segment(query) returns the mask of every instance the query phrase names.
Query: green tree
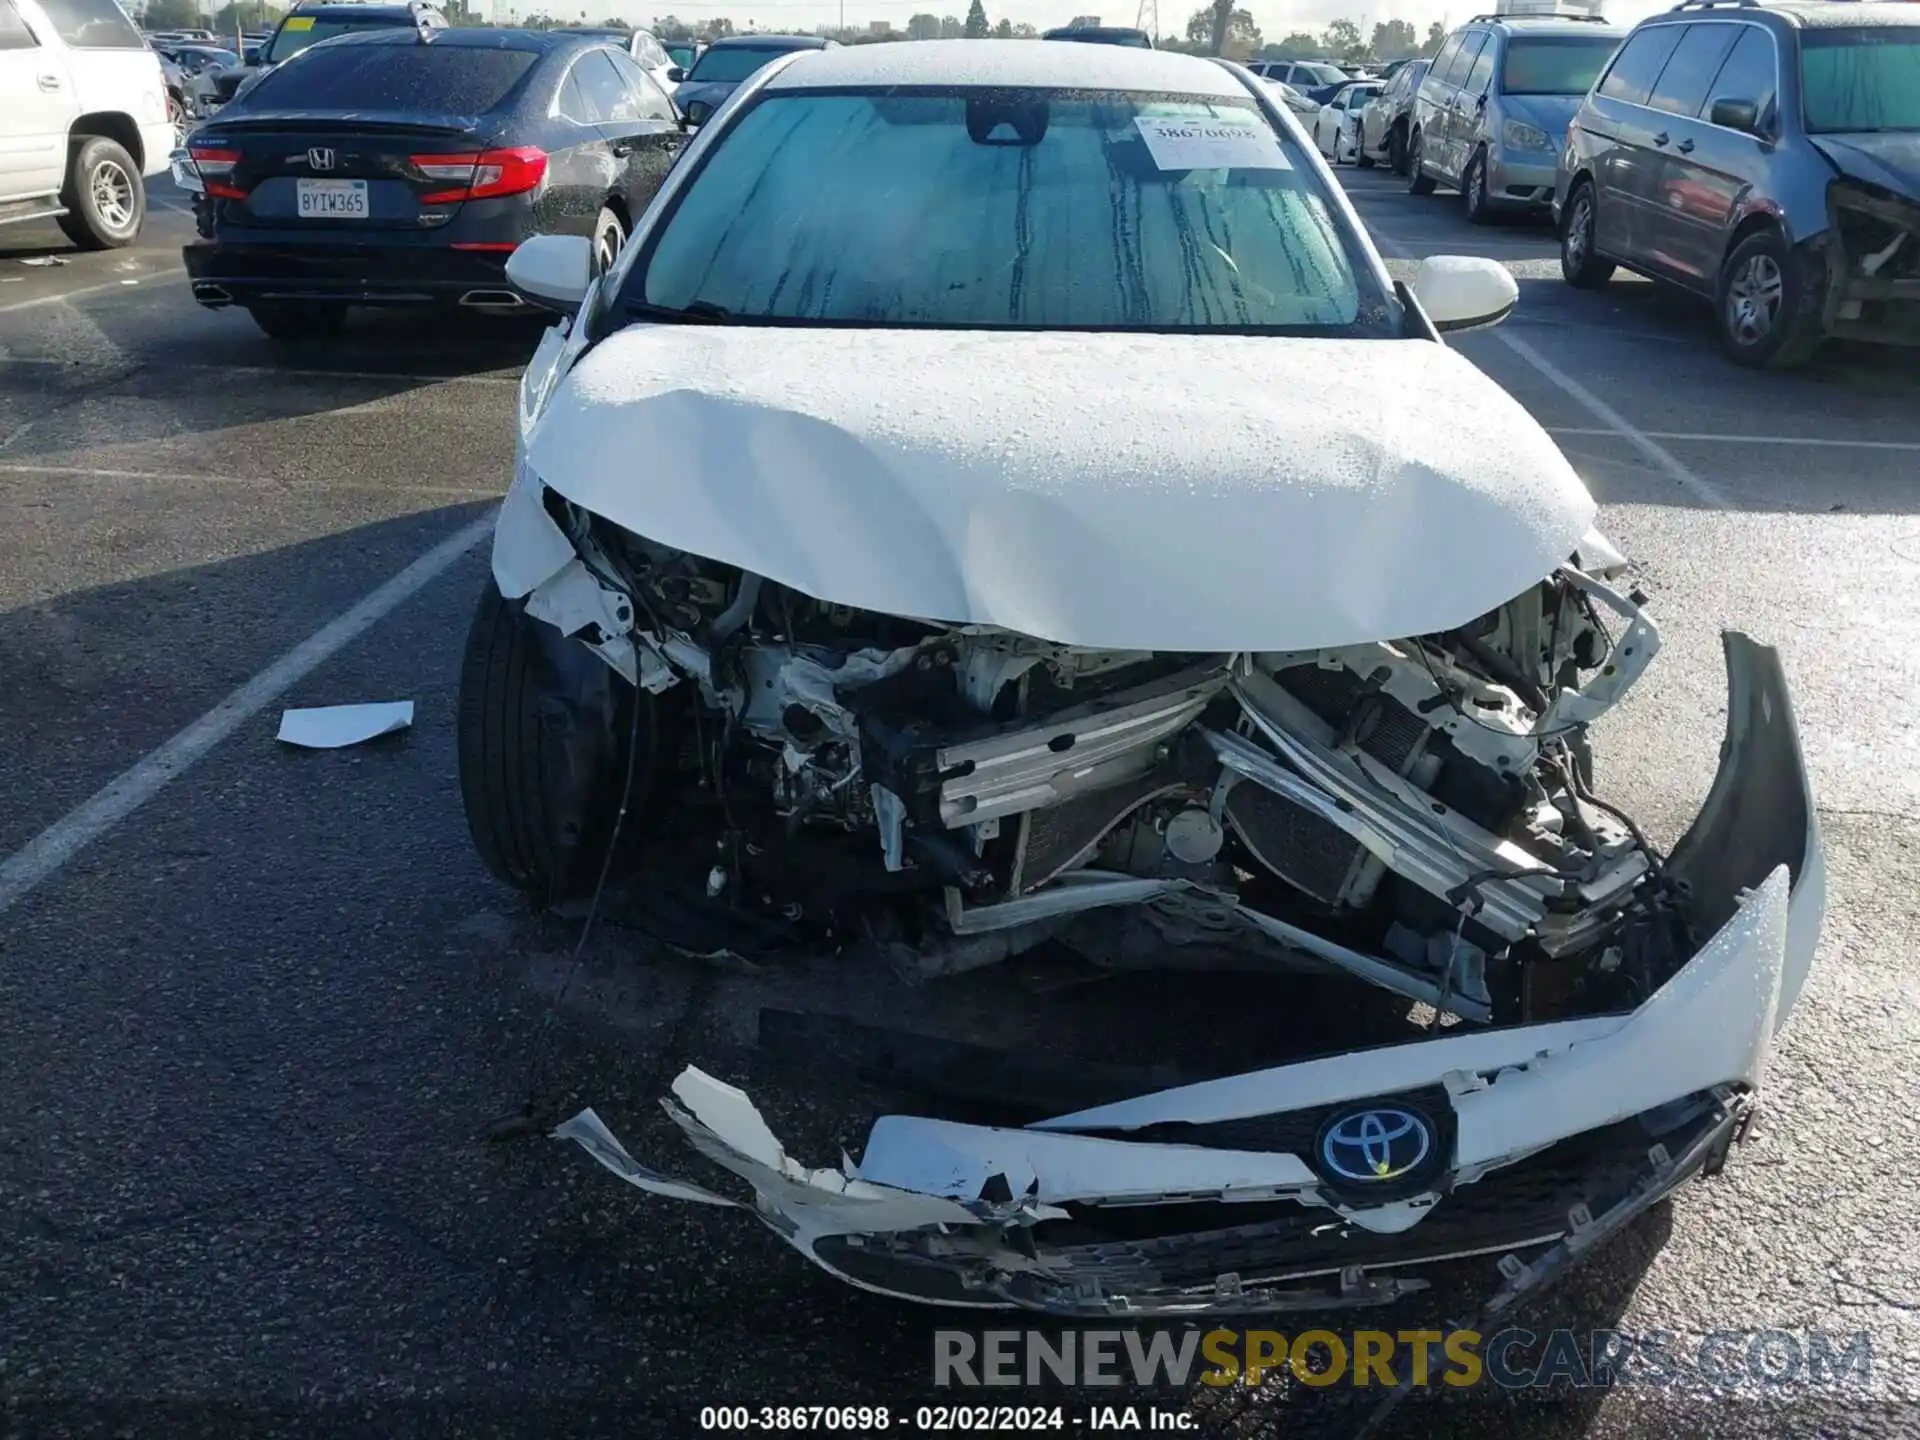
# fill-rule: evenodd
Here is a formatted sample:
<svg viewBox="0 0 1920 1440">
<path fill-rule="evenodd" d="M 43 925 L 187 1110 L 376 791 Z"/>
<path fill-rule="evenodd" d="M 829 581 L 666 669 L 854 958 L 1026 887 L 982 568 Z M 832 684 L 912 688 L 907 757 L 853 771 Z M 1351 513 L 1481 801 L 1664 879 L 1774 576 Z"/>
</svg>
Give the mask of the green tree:
<svg viewBox="0 0 1920 1440">
<path fill-rule="evenodd" d="M 1014 25 L 1012 29 L 1012 37 L 1018 39 L 1037 39 L 1040 33 L 1035 26 L 1028 23 L 1022 22 Z"/>
<path fill-rule="evenodd" d="M 1290 32 L 1277 43 L 1265 46 L 1261 52 L 1262 58 L 1281 61 L 1310 59 L 1321 53 L 1319 43 L 1315 36 L 1307 32 Z"/>
<path fill-rule="evenodd" d="M 1321 38 L 1321 42 L 1324 53 L 1338 57 L 1344 56 L 1348 51 L 1361 47 L 1363 38 L 1357 25 L 1349 19 L 1342 18 L 1335 20 L 1328 25 Z"/>
<path fill-rule="evenodd" d="M 964 22 L 958 17 L 949 15 L 941 17 L 940 26 L 940 39 L 962 38 L 966 32 Z"/>
<path fill-rule="evenodd" d="M 964 38 L 986 38 L 990 32 L 990 25 L 981 0 L 972 0 L 965 19 L 963 32 Z"/>
<path fill-rule="evenodd" d="M 150 0 L 144 14 L 144 24 L 151 30 L 174 30 L 198 27 L 199 16 L 194 0 Z"/>
<path fill-rule="evenodd" d="M 1448 32 L 1442 22 L 1430 22 L 1426 38 L 1418 52 L 1421 57 L 1430 58 L 1436 56 L 1446 39 Z"/>
<path fill-rule="evenodd" d="M 664 41 L 685 42 L 693 39 L 694 33 L 692 27 L 675 15 L 655 17 L 651 28 L 657 37 Z"/>
<path fill-rule="evenodd" d="M 1261 34 L 1249 10 L 1232 7 L 1231 0 L 1215 0 L 1212 5 L 1191 15 L 1186 26 L 1186 47 L 1199 54 L 1216 54 L 1243 61 L 1261 46 Z"/>
<path fill-rule="evenodd" d="M 230 37 L 238 30 L 266 30 L 276 24 L 280 17 L 280 10 L 259 0 L 236 0 L 215 11 L 210 28 L 220 37 Z"/>
<path fill-rule="evenodd" d="M 1394 59 L 1413 55 L 1419 47 L 1418 35 L 1411 23 L 1395 19 L 1374 24 L 1370 45 L 1371 53 L 1378 59 Z"/>
<path fill-rule="evenodd" d="M 939 16 L 928 13 L 916 13 L 910 17 L 907 23 L 907 34 L 911 40 L 929 40 L 939 38 L 941 22 Z"/>
<path fill-rule="evenodd" d="M 1013 26 L 1011 20 L 1004 17 L 995 25 L 993 33 L 995 38 L 1006 39 L 1013 39 Z"/>
</svg>

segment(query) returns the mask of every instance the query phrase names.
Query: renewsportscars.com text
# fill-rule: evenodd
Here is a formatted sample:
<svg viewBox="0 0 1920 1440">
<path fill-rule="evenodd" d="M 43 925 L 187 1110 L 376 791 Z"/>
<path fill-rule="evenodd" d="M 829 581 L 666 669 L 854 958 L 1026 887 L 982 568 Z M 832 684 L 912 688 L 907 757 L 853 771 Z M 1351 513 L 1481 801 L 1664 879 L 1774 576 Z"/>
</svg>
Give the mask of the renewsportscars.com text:
<svg viewBox="0 0 1920 1440">
<path fill-rule="evenodd" d="M 935 1331 L 932 1376 L 937 1387 L 1030 1386 L 1164 1386 L 1256 1384 L 1281 1371 L 1310 1386 L 1442 1386 L 1459 1390 L 1488 1384 L 1510 1390 L 1568 1384 L 1578 1387 L 1709 1385 L 1719 1387 L 1866 1389 L 1872 1373 L 1872 1340 L 1866 1332 L 1725 1330 L 1684 1337 L 1673 1332 L 1557 1329 L 1540 1333 L 1516 1326 L 1483 1336 L 1475 1330 L 1306 1330 L 1291 1334 L 1275 1330 L 1143 1331 L 1130 1329 Z"/>
</svg>

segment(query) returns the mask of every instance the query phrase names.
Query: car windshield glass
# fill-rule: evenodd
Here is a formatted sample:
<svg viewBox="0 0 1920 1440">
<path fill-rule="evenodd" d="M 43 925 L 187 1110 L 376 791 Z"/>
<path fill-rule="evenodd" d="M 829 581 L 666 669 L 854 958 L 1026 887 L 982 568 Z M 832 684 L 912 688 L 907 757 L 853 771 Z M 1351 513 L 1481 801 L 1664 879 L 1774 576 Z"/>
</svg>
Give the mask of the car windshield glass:
<svg viewBox="0 0 1920 1440">
<path fill-rule="evenodd" d="M 502 104 L 539 57 L 531 51 L 427 45 L 349 45 L 315 50 L 296 65 L 270 73 L 248 94 L 247 103 L 258 106 L 310 106 L 331 110 L 373 110 L 420 109 L 460 115 L 483 115 Z"/>
<path fill-rule="evenodd" d="M 294 15 L 287 18 L 276 35 L 264 49 L 262 57 L 264 63 L 279 64 L 313 44 L 334 36 L 372 28 L 389 28 L 412 25 L 410 19 L 403 17 L 326 18 Z"/>
<path fill-rule="evenodd" d="M 715 46 L 702 55 L 687 78 L 694 82 L 717 82 L 736 83 L 744 80 L 779 56 L 789 52 L 785 47 Z"/>
<path fill-rule="evenodd" d="M 1328 64 L 1306 64 L 1296 68 L 1306 71 L 1318 84 L 1338 84 L 1348 78 L 1338 67 Z"/>
<path fill-rule="evenodd" d="M 694 47 L 688 44 L 674 43 L 666 43 L 664 47 L 673 65 L 684 68 L 693 63 Z"/>
<path fill-rule="evenodd" d="M 1802 34 L 1803 105 L 1806 130 L 1812 133 L 1891 131 L 1920 131 L 1920 26 L 1807 29 Z"/>
<path fill-rule="evenodd" d="M 1585 95 L 1620 43 L 1618 36 L 1536 36 L 1513 38 L 1508 42 L 1500 89 L 1507 95 Z"/>
<path fill-rule="evenodd" d="M 1308 162 L 1247 100 L 1075 90 L 942 88 L 937 90 L 766 93 L 720 137 L 627 282 L 629 313 L 688 312 L 737 320 L 882 326 L 1141 329 L 1158 331 L 1259 330 L 1354 336 L 1399 334 L 1399 307 L 1381 291 Z"/>
</svg>

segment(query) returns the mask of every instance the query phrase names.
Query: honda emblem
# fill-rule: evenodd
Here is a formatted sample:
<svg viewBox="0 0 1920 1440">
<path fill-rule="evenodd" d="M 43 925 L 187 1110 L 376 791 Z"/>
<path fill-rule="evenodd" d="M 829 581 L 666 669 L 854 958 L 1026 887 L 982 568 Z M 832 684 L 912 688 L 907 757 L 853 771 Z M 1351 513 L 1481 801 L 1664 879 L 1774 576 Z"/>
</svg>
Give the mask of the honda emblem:
<svg viewBox="0 0 1920 1440">
<path fill-rule="evenodd" d="M 330 171 L 335 167 L 336 155 L 334 149 L 322 147 L 314 147 L 307 151 L 308 166 L 317 171 Z"/>
</svg>

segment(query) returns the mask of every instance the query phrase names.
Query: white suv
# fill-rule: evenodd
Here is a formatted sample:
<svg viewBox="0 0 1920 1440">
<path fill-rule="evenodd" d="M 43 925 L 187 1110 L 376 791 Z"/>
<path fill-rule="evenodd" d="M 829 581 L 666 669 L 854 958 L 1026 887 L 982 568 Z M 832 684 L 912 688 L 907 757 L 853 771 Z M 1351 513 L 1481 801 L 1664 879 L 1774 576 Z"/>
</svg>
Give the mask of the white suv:
<svg viewBox="0 0 1920 1440">
<path fill-rule="evenodd" d="M 53 217 L 76 244 L 94 250 L 130 245 L 140 234 L 146 207 L 143 177 L 166 172 L 174 137 L 159 58 L 114 0 L 0 0 L 0 222 Z"/>
</svg>

